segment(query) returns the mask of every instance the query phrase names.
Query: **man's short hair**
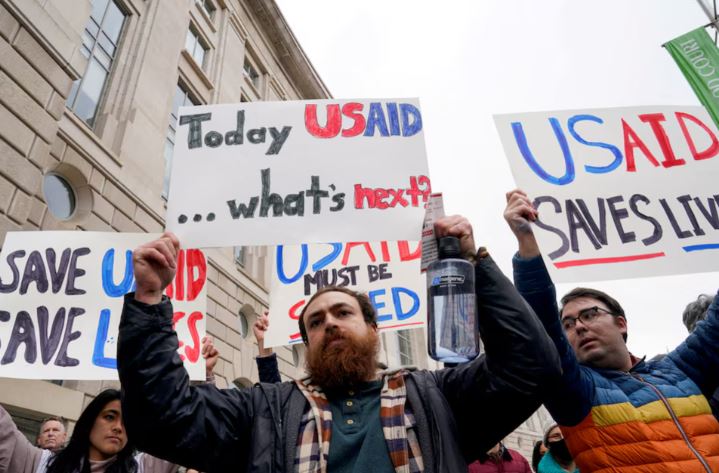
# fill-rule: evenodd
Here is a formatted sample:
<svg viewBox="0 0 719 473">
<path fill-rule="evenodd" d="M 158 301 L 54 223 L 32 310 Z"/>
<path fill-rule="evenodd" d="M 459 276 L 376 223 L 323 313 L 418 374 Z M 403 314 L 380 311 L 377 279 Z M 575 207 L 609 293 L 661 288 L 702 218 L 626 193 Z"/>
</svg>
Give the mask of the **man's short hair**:
<svg viewBox="0 0 719 473">
<path fill-rule="evenodd" d="M 683 322 L 689 332 L 693 332 L 698 322 L 706 318 L 706 313 L 713 299 L 712 295 L 704 294 L 700 294 L 696 300 L 688 304 L 685 309 L 682 316 Z"/>
<path fill-rule="evenodd" d="M 314 300 L 319 296 L 328 292 L 340 292 L 348 295 L 356 299 L 361 310 L 366 323 L 374 327 L 377 327 L 377 313 L 367 294 L 349 289 L 345 287 L 335 286 L 325 286 L 316 292 L 309 300 L 304 307 L 300 314 L 298 322 L 301 336 L 304 343 L 308 345 L 308 339 L 304 322 L 304 315 L 307 309 Z"/>
<path fill-rule="evenodd" d="M 67 432 L 67 421 L 65 418 L 58 416 L 48 416 L 43 419 L 40 424 L 39 429 L 38 435 L 40 435 L 45 424 L 50 421 L 54 421 L 58 422 L 62 425 L 64 430 Z"/>
<path fill-rule="evenodd" d="M 604 292 L 594 289 L 589 288 L 577 287 L 562 297 L 561 302 L 562 306 L 560 310 L 560 317 L 563 313 L 564 307 L 570 302 L 576 299 L 583 297 L 595 299 L 603 303 L 612 314 L 626 318 L 624 310 L 616 300 Z M 627 340 L 627 334 L 623 333 L 623 338 L 626 343 Z"/>
</svg>

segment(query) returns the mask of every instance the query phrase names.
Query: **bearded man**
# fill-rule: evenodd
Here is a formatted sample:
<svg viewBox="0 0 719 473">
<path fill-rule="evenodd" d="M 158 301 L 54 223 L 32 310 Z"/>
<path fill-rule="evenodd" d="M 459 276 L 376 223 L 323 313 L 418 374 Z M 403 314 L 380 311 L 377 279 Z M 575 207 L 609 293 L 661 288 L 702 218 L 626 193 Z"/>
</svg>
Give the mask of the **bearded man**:
<svg viewBox="0 0 719 473">
<path fill-rule="evenodd" d="M 222 390 L 211 385 L 191 386 L 176 350 L 179 342 L 172 328 L 172 306 L 162 292 L 174 277 L 179 240 L 168 232 L 158 240 L 138 248 L 133 257 L 137 291 L 126 296 L 120 328 L 117 363 L 124 393 L 123 414 L 128 434 L 142 451 L 207 472 L 405 472 L 466 473 L 467 465 L 518 426 L 539 407 L 543 391 L 560 377 L 558 355 L 538 319 L 483 249 L 478 253 L 475 266 L 479 321 L 486 353 L 469 363 L 437 371 L 410 371 L 378 372 L 377 355 L 379 344 L 376 313 L 367 296 L 343 288 L 328 287 L 316 293 L 307 303 L 298 321 L 307 350 L 307 378 L 285 383 L 260 383 L 251 388 Z M 437 224 L 438 234 L 458 236 L 466 252 L 475 249 L 470 224 L 463 217 L 448 217 Z"/>
</svg>

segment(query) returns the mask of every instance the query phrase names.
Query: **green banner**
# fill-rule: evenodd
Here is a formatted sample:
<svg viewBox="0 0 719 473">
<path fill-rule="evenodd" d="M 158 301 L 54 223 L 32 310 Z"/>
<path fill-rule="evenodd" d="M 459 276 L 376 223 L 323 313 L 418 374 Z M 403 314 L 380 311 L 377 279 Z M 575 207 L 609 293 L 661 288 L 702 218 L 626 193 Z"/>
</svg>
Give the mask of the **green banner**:
<svg viewBox="0 0 719 473">
<path fill-rule="evenodd" d="M 712 118 L 715 124 L 719 127 L 719 50 L 703 26 L 674 39 L 664 45 L 676 62 L 697 96 Z"/>
</svg>

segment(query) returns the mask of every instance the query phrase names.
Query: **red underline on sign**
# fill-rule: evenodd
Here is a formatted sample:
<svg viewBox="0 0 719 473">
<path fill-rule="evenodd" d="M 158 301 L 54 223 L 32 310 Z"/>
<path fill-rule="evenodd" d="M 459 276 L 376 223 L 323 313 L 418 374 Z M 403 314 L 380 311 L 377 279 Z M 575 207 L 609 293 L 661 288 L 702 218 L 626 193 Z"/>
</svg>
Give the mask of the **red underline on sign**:
<svg viewBox="0 0 719 473">
<path fill-rule="evenodd" d="M 421 325 L 424 323 L 422 322 L 414 322 L 412 323 L 407 323 L 394 325 L 386 326 L 381 326 L 380 329 L 385 329 L 402 327 L 409 326 L 417 325 Z"/>
<path fill-rule="evenodd" d="M 666 256 L 664 252 L 655 253 L 617 257 L 598 258 L 575 260 L 559 262 L 554 264 L 556 268 L 561 269 L 569 267 L 603 264 L 619 263 L 626 262 L 650 259 L 660 257 Z"/>
</svg>

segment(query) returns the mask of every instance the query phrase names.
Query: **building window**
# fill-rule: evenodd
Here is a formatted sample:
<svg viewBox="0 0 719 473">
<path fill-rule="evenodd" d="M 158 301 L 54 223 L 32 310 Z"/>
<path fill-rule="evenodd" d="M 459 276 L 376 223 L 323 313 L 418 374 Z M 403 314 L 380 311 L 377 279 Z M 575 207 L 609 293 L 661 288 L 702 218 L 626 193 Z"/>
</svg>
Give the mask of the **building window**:
<svg viewBox="0 0 719 473">
<path fill-rule="evenodd" d="M 411 365 L 413 364 L 412 351 L 411 341 L 410 336 L 410 332 L 407 330 L 400 330 L 396 332 L 397 336 L 399 351 L 400 363 L 402 366 Z"/>
<path fill-rule="evenodd" d="M 243 338 L 247 337 L 250 330 L 250 326 L 248 318 L 244 311 L 240 310 L 238 315 L 239 319 L 239 326 L 240 334 Z"/>
<path fill-rule="evenodd" d="M 93 0 L 91 14 L 82 36 L 82 43 L 81 52 L 89 61 L 83 77 L 74 82 L 67 100 L 67 106 L 73 110 L 75 114 L 89 125 L 93 126 L 96 117 L 98 106 L 110 72 L 125 19 L 125 15 L 116 4 L 114 0 Z"/>
<path fill-rule="evenodd" d="M 247 251 L 245 246 L 235 246 L 234 249 L 234 259 L 236 263 L 240 266 L 244 268 L 246 264 L 246 261 Z"/>
<path fill-rule="evenodd" d="M 173 152 L 175 141 L 177 121 L 179 108 L 182 106 L 199 105 L 179 83 L 176 88 L 169 120 L 169 124 L 164 147 L 165 167 L 163 182 L 162 196 L 166 198 L 169 194 L 170 176 Z"/>
<path fill-rule="evenodd" d="M 212 19 L 214 15 L 215 11 L 215 7 L 210 0 L 196 0 L 196 4 L 208 15 L 208 17 Z"/>
<path fill-rule="evenodd" d="M 245 57 L 243 68 L 244 74 L 258 90 L 260 86 L 260 76 L 257 70 L 247 57 Z"/>
<path fill-rule="evenodd" d="M 204 68 L 204 63 L 206 54 L 209 48 L 205 45 L 194 28 L 190 27 L 187 32 L 185 48 L 190 54 L 198 65 L 202 68 Z"/>
<path fill-rule="evenodd" d="M 63 177 L 54 173 L 49 173 L 44 176 L 42 191 L 49 210 L 53 216 L 59 220 L 67 220 L 71 218 L 75 212 L 77 198 L 74 190 L 71 184 Z"/>
</svg>

